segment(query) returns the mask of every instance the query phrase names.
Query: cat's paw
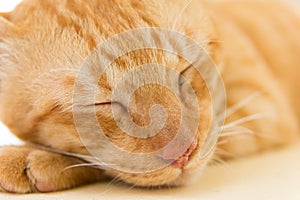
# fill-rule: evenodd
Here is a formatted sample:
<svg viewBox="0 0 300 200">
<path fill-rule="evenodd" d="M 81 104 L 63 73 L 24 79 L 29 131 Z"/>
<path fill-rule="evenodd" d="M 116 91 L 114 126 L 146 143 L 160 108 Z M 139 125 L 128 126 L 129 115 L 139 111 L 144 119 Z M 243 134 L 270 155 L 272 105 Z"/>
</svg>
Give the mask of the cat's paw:
<svg viewBox="0 0 300 200">
<path fill-rule="evenodd" d="M 2 147 L 0 150 L 0 191 L 4 192 L 19 193 L 46 192 L 51 192 L 70 188 L 91 182 L 94 182 L 103 179 L 102 171 L 85 167 L 66 169 L 68 167 L 78 163 L 72 158 L 29 147 L 13 147 Z"/>
</svg>

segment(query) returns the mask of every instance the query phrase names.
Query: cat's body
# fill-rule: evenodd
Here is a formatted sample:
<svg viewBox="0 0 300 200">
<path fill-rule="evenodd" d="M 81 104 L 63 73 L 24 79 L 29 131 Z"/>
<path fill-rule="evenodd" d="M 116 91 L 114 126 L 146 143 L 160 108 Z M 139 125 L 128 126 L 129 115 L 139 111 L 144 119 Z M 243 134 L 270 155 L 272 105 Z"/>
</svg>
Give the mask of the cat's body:
<svg viewBox="0 0 300 200">
<path fill-rule="evenodd" d="M 26 0 L 14 12 L 2 15 L 0 19 L 0 98 L 1 120 L 20 138 L 27 142 L 34 143 L 62 151 L 80 154 L 88 154 L 77 134 L 74 124 L 72 113 L 69 109 L 77 70 L 82 66 L 83 60 L 97 45 L 116 34 L 132 29 L 146 27 L 157 27 L 171 29 L 185 34 L 197 41 L 209 54 L 220 70 L 226 90 L 229 113 L 226 122 L 233 131 L 235 126 L 239 130 L 251 130 L 252 134 L 234 134 L 230 131 L 221 136 L 217 148 L 234 155 L 243 155 L 257 152 L 272 147 L 290 143 L 299 137 L 300 101 L 300 83 L 298 79 L 300 59 L 300 17 L 287 8 L 278 3 L 262 1 L 221 1 L 214 3 L 195 0 L 185 8 L 188 2 L 166 0 L 162 1 L 148 0 L 143 1 L 133 0 L 94 0 L 90 1 L 76 0 L 55 1 L 51 0 Z M 37 191 L 45 192 L 63 189 L 116 176 L 126 182 L 142 186 L 175 185 L 185 184 L 200 171 L 214 157 L 228 157 L 215 151 L 200 160 L 201 143 L 207 135 L 210 117 L 210 106 L 209 94 L 203 80 L 195 75 L 195 71 L 189 71 L 187 76 L 191 78 L 191 84 L 203 101 L 199 103 L 203 116 L 200 121 L 199 131 L 196 136 L 198 145 L 188 157 L 190 162 L 171 166 L 152 172 L 141 174 L 131 174 L 110 170 L 104 171 L 85 167 L 64 169 L 79 162 L 77 159 L 38 149 L 32 146 L 2 148 L 0 156 L 0 190 L 23 193 Z M 98 97 L 104 103 L 116 79 L 125 72 L 118 70 L 128 64 L 138 65 L 157 62 L 168 66 L 174 65 L 180 68 L 181 60 L 165 53 L 150 51 L 138 51 L 121 58 L 100 84 L 101 91 Z M 114 142 L 133 151 L 149 151 L 163 143 L 163 137 L 153 137 L 152 141 L 140 140 L 121 135 L 115 125 L 107 114 L 107 104 L 99 109 L 99 115 L 109 129 Z M 177 105 L 170 95 L 157 88 L 153 91 L 153 102 L 165 105 L 174 118 L 170 123 L 167 134 L 171 135 L 176 126 Z M 150 108 L 143 90 L 135 96 L 135 110 L 141 111 L 143 107 Z M 147 112 L 133 117 L 136 122 L 142 125 L 147 124 Z M 156 144 L 149 147 L 148 143 Z"/>
</svg>

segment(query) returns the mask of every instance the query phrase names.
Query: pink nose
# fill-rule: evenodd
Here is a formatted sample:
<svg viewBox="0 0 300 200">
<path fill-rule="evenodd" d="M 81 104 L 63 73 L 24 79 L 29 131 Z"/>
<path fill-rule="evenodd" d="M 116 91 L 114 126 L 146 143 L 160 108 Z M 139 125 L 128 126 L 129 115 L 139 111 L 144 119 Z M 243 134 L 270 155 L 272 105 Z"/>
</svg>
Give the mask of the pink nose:
<svg viewBox="0 0 300 200">
<path fill-rule="evenodd" d="M 189 160 L 190 156 L 195 149 L 196 149 L 197 145 L 197 140 L 193 141 L 191 145 L 184 154 L 175 160 L 172 164 L 173 167 L 181 169 L 182 168 L 186 166 L 189 162 Z M 174 155 L 172 154 L 176 154 L 176 150 L 174 148 L 174 153 L 173 151 L 169 152 L 165 152 L 162 158 L 168 160 L 174 158 Z"/>
<path fill-rule="evenodd" d="M 189 158 L 193 151 L 196 149 L 197 145 L 197 141 L 194 141 L 185 153 L 180 157 L 172 163 L 172 166 L 176 168 L 180 168 L 180 169 L 186 166 L 189 162 Z"/>
</svg>

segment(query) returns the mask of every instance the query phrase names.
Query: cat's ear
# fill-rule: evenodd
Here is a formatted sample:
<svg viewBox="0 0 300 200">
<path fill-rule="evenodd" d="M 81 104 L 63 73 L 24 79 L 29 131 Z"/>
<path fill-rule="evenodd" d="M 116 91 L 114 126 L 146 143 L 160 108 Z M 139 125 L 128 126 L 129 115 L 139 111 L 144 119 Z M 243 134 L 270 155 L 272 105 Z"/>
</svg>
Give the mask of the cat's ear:
<svg viewBox="0 0 300 200">
<path fill-rule="evenodd" d="M 10 13 L 8 12 L 0 12 L 0 16 L 7 19 L 10 17 Z"/>
<path fill-rule="evenodd" d="M 2 36 L 9 31 L 14 28 L 15 28 L 14 24 L 9 20 L 10 16 L 10 13 L 0 13 L 0 37 Z"/>
</svg>

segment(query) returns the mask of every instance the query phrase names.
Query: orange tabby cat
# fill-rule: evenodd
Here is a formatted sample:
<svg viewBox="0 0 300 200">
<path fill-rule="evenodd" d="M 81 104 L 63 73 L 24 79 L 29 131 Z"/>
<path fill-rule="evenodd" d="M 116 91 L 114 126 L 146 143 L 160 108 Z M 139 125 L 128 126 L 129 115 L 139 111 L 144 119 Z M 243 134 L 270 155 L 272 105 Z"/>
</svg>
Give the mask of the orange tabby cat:
<svg viewBox="0 0 300 200">
<path fill-rule="evenodd" d="M 229 0 L 209 2 L 202 0 L 185 1 L 175 0 L 24 0 L 12 13 L 0 13 L 0 117 L 13 133 L 26 143 L 22 146 L 2 147 L 0 155 L 0 190 L 14 193 L 47 192 L 60 190 L 113 177 L 138 186 L 180 185 L 187 184 L 215 157 L 228 158 L 228 156 L 218 154 L 219 150 L 225 151 L 232 155 L 239 156 L 257 152 L 273 147 L 290 143 L 299 137 L 300 97 L 299 65 L 300 61 L 300 18 L 287 7 L 273 1 L 239 1 Z M 217 66 L 225 85 L 227 100 L 226 122 L 217 145 L 203 157 L 199 156 L 204 147 L 204 141 L 211 137 L 208 132 L 212 117 L 219 115 L 220 110 L 212 110 L 212 99 L 218 94 L 211 94 L 204 79 L 181 57 L 162 50 L 142 49 L 133 51 L 119 57 L 98 81 L 94 104 L 97 118 L 108 138 L 115 144 L 131 152 L 151 152 L 160 148 L 173 138 L 180 124 L 180 106 L 177 98 L 172 93 L 157 85 L 141 88 L 136 91 L 130 105 L 130 113 L 133 121 L 142 127 L 150 123 L 149 110 L 153 104 L 160 104 L 170 116 L 160 134 L 146 138 L 139 138 L 124 134 L 113 119 L 110 96 L 119 79 L 136 66 L 154 63 L 163 65 L 176 70 L 187 78 L 199 99 L 198 105 L 201 115 L 195 138 L 178 159 L 169 165 L 159 169 L 142 173 L 132 173 L 111 168 L 99 169 L 85 166 L 68 168 L 83 163 L 85 159 L 81 155 L 90 155 L 81 139 L 75 126 L 72 99 L 78 71 L 92 51 L 100 44 L 117 34 L 129 30 L 146 27 L 169 29 L 187 36 L 197 42 L 206 51 Z M 138 38 L 131 43 L 143 42 L 154 36 L 150 34 L 146 37 Z M 162 75 L 149 72 L 145 77 L 137 77 L 141 80 Z M 93 137 L 93 129 L 88 129 L 90 121 L 86 120 L 84 126 Z M 103 152 L 113 161 L 117 155 L 109 154 L 109 149 Z M 127 160 L 115 161 L 115 165 L 123 165 Z M 166 46 L 170 41 L 159 38 Z M 93 164 L 101 167 L 102 163 Z M 170 158 L 165 154 L 164 160 Z M 94 60 L 95 65 L 101 65 Z M 163 77 L 170 77 L 167 73 Z"/>
</svg>

